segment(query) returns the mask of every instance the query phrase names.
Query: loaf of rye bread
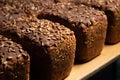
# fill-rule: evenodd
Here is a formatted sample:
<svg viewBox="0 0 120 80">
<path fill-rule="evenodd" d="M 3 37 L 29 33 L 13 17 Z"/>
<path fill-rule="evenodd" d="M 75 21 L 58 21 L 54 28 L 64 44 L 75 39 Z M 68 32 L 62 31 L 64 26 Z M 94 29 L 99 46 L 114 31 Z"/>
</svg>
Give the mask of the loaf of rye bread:
<svg viewBox="0 0 120 80">
<path fill-rule="evenodd" d="M 30 55 L 30 79 L 33 80 L 62 80 L 69 75 L 70 72 L 74 61 L 76 46 L 76 40 L 73 31 L 71 31 L 67 28 L 62 25 L 58 24 L 60 23 L 56 23 L 46 20 L 40 20 L 35 16 L 37 13 L 35 11 L 36 9 L 31 6 L 29 6 L 33 4 L 31 3 L 26 7 L 27 5 L 23 4 L 25 3 L 27 4 L 27 2 L 23 2 L 19 4 L 22 6 L 17 5 L 17 9 L 15 4 L 16 3 L 13 3 L 15 6 L 11 6 L 10 3 L 8 3 L 0 8 L 0 14 L 1 12 L 0 19 L 0 34 L 12 39 L 13 41 L 18 43 L 22 45 L 24 48 Z M 29 13 L 26 12 L 27 8 Z M 39 10 L 38 7 L 37 9 Z M 35 10 L 31 10 L 34 9 L 35 9 Z M 14 1 L 16 0 L 12 0 Z"/>
<path fill-rule="evenodd" d="M 14 15 L 13 15 L 8 19 L 4 18 L 5 24 L 4 22 L 0 22 L 1 24 L 1 34 L 7 37 L 12 38 L 12 40 L 18 43 L 22 44 L 22 45 L 26 51 L 27 50 L 30 55 L 30 76 L 31 80 L 38 80 L 62 80 L 69 75 L 70 72 L 73 65 L 74 61 L 76 46 L 76 40 L 73 31 L 72 31 L 69 29 L 58 23 L 56 23 L 46 20 L 40 20 L 36 18 L 35 17 L 31 18 L 20 17 L 22 19 L 19 19 L 19 16 L 15 20 Z"/>
<path fill-rule="evenodd" d="M 120 0 L 76 0 L 76 5 L 77 4 L 81 4 L 81 3 L 86 5 L 89 6 L 90 6 L 105 12 L 107 16 L 108 20 L 108 27 L 107 31 L 106 40 L 105 42 L 108 44 L 114 44 L 120 42 L 120 34 L 119 36 L 120 32 L 120 27 L 119 29 L 120 25 Z M 75 2 L 74 0 L 73 1 Z"/>
<path fill-rule="evenodd" d="M 0 36 L 0 80 L 29 80 L 30 64 L 30 60 L 29 56 L 26 51 L 25 51 L 22 49 L 21 45 L 18 44 L 5 37 L 4 38 L 1 34 Z"/>
<path fill-rule="evenodd" d="M 86 62 L 94 58 L 99 55 L 101 51 L 103 48 L 106 34 L 107 24 L 107 19 L 104 13 L 104 12 L 82 5 L 77 6 L 73 4 L 69 3 L 59 3 L 55 4 L 48 9 L 44 9 L 38 16 L 39 19 L 46 19 L 50 20 L 54 22 L 58 22 L 63 25 L 69 28 L 74 31 L 76 39 L 77 44 L 76 45 L 76 54 L 75 59 L 76 57 L 76 62 Z"/>
</svg>

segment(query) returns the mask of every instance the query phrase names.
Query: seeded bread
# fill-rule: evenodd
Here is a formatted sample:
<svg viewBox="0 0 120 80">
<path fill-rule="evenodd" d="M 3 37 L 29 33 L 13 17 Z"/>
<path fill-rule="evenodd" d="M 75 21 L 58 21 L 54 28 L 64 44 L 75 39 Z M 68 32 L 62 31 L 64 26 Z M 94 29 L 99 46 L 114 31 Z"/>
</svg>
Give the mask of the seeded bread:
<svg viewBox="0 0 120 80">
<path fill-rule="evenodd" d="M 24 4 L 28 4 L 27 0 L 26 1 L 22 1 L 22 0 L 17 3 L 18 5 L 15 4 L 14 0 L 11 2 L 12 1 L 8 2 L 7 0 L 8 3 L 0 8 L 0 14 L 1 12 L 0 19 L 0 34 L 12 39 L 12 41 L 16 42 L 22 45 L 25 50 L 30 54 L 30 79 L 33 80 L 61 80 L 68 76 L 71 70 L 72 66 L 74 62 L 75 52 L 76 46 L 76 42 L 73 31 L 71 31 L 58 23 L 56 23 L 46 20 L 40 20 L 36 19 L 36 14 L 39 13 L 39 8 L 41 12 L 42 9 L 40 8 L 48 3 L 43 1 L 46 4 L 41 5 L 38 7 L 39 4 L 34 4 L 36 5 L 32 4 L 38 1 L 33 1 L 33 3 L 29 3 L 29 6 Z M 13 6 L 9 5 L 11 4 L 15 5 Z M 38 8 L 38 11 L 35 10 L 37 10 Z M 34 10 L 33 8 L 34 6 Z"/>
<path fill-rule="evenodd" d="M 82 3 L 83 4 L 88 5 L 86 6 L 91 6 L 95 8 L 105 12 L 107 16 L 108 20 L 108 26 L 106 38 L 106 43 L 109 44 L 114 44 L 120 42 L 120 34 L 119 36 L 120 32 L 120 27 L 119 29 L 120 23 L 120 0 L 78 0 L 77 3 L 78 4 Z"/>
<path fill-rule="evenodd" d="M 21 45 L 18 44 L 12 41 L 7 38 L 0 35 L 0 80 L 29 80 L 30 64 L 30 60 L 29 56 L 26 51 L 23 50 L 21 46 Z"/>
<path fill-rule="evenodd" d="M 103 48 L 106 34 L 107 23 L 107 19 L 104 13 L 104 12 L 96 10 L 92 8 L 82 5 L 77 6 L 73 4 L 67 3 L 59 3 L 52 6 L 52 7 L 48 9 L 44 9 L 38 16 L 39 19 L 46 19 L 50 20 L 54 22 L 58 22 L 63 25 L 64 25 L 74 31 L 76 38 L 77 42 L 76 55 L 76 62 L 86 62 L 94 58 L 100 54 L 102 49 Z"/>
<path fill-rule="evenodd" d="M 29 16 L 34 16 L 40 12 L 41 12 L 41 11 L 43 8 L 51 6 L 53 3 L 54 5 L 54 0 L 0 0 L 0 8 L 5 9 L 3 8 L 7 8 L 7 10 L 11 10 L 9 9 L 11 8 L 15 10 L 14 12 L 17 10 L 22 10 L 20 11 L 24 12 Z"/>
<path fill-rule="evenodd" d="M 68 76 L 71 70 L 72 66 L 74 62 L 75 52 L 76 46 L 76 42 L 73 31 L 71 31 L 58 23 L 54 23 L 50 21 L 46 20 L 39 20 L 35 18 L 30 19 L 18 19 L 20 18 L 14 19 L 14 15 L 13 17 L 12 15 L 10 20 L 6 20 L 7 23 L 2 23 L 2 24 L 6 25 L 1 27 L 2 29 L 1 34 L 10 38 L 12 38 L 12 40 L 21 44 L 27 50 L 30 55 L 31 69 L 30 68 L 31 72 L 30 73 L 31 79 L 47 80 L 61 80 Z M 11 22 L 14 20 L 14 23 Z M 58 78 L 59 76 L 59 79 Z"/>
</svg>

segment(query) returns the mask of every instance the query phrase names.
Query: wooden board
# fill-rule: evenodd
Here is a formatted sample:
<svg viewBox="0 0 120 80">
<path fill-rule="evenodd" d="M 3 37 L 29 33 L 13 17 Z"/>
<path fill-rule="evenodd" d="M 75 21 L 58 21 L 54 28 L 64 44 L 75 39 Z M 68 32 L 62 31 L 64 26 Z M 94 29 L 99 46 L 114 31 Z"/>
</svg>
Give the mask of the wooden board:
<svg viewBox="0 0 120 80">
<path fill-rule="evenodd" d="M 65 80 L 88 80 L 86 79 L 90 77 L 102 69 L 110 64 L 116 60 L 120 57 L 120 43 L 113 45 L 105 45 L 103 51 L 102 49 L 101 55 L 100 55 L 92 60 L 86 63 L 77 65 L 74 65 L 70 74 Z"/>
</svg>

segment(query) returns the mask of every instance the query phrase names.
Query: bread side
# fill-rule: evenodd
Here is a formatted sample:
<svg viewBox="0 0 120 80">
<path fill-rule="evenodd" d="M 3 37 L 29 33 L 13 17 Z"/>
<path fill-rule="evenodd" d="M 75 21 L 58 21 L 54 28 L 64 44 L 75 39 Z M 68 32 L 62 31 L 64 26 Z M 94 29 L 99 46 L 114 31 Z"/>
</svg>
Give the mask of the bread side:
<svg viewBox="0 0 120 80">
<path fill-rule="evenodd" d="M 46 19 L 50 20 L 54 22 L 58 22 L 63 25 L 64 25 L 74 31 L 77 42 L 76 57 L 76 61 L 79 62 L 85 62 L 90 60 L 94 58 L 99 55 L 103 47 L 105 39 L 107 26 L 107 19 L 104 13 L 104 12 L 82 5 L 77 6 L 73 4 L 69 3 L 58 3 L 52 6 L 52 7 L 48 9 L 44 9 L 41 14 L 38 15 L 38 18 L 42 19 Z"/>
<path fill-rule="evenodd" d="M 22 49 L 21 45 L 18 44 L 14 42 L 7 38 L 0 35 L 0 80 L 29 80 L 30 64 L 30 59 L 28 53 Z"/>
</svg>

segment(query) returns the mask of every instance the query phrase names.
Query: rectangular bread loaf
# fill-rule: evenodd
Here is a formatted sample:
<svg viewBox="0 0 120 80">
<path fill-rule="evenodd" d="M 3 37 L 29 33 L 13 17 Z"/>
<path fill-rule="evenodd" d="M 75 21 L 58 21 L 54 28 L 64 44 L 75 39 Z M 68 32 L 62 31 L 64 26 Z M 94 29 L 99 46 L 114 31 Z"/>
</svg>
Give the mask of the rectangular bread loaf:
<svg viewBox="0 0 120 80">
<path fill-rule="evenodd" d="M 33 10 L 29 13 L 25 13 L 27 12 L 23 10 L 25 9 L 25 10 L 30 9 L 30 11 L 32 7 L 30 6 L 32 3 L 29 5 L 23 5 L 23 3 L 21 4 L 23 8 L 23 9 L 19 6 L 21 8 L 15 9 L 17 8 L 9 5 L 5 5 L 5 6 L 0 8 L 1 9 L 0 12 L 1 13 L 0 17 L 0 34 L 5 36 L 11 39 L 15 42 L 21 44 L 26 51 L 30 54 L 30 79 L 33 80 L 62 80 L 68 76 L 70 72 L 73 65 L 74 61 L 76 46 L 76 40 L 74 34 L 74 32 L 62 25 L 61 25 L 58 23 L 43 19 L 42 20 L 36 19 L 38 18 L 34 15 L 38 14 Z M 28 6 L 27 9 L 24 8 L 24 6 Z M 21 80 L 23 80 L 22 78 Z"/>
<path fill-rule="evenodd" d="M 54 22 L 59 22 L 60 24 L 65 26 L 69 28 L 74 31 L 77 43 L 76 50 L 76 62 L 86 62 L 94 58 L 100 54 L 102 49 L 104 45 L 106 35 L 107 23 L 107 18 L 103 11 L 96 10 L 90 7 L 84 6 L 86 5 L 81 5 L 77 6 L 73 4 L 69 3 L 58 3 L 54 5 L 51 8 L 45 9 L 38 15 L 39 20 L 40 19 L 46 19 L 50 20 Z"/>
<path fill-rule="evenodd" d="M 86 5 L 89 6 L 90 6 L 105 12 L 107 16 L 108 21 L 108 25 L 106 39 L 106 43 L 109 44 L 114 44 L 120 42 L 120 34 L 119 36 L 120 32 L 120 27 L 119 29 L 120 25 L 120 0 L 80 0 L 76 1 L 76 4 L 81 4 L 81 3 Z"/>
<path fill-rule="evenodd" d="M 74 61 L 76 46 L 76 40 L 73 31 L 72 31 L 69 29 L 58 23 L 56 23 L 46 20 L 42 20 L 31 18 L 20 17 L 20 18 L 23 18 L 19 20 L 19 16 L 15 20 L 14 15 L 10 15 L 11 17 L 10 21 L 4 18 L 4 21 L 5 19 L 6 23 L 2 23 L 1 25 L 2 31 L 1 29 L 1 34 L 7 37 L 12 39 L 14 41 L 21 44 L 24 48 L 26 50 L 27 50 L 30 55 L 30 76 L 31 80 L 51 80 L 62 80 L 68 76 L 70 72 L 73 65 Z M 14 20 L 14 24 L 13 22 Z M 2 26 L 3 25 L 5 26 Z M 58 78 L 59 76 L 59 79 Z"/>
</svg>

